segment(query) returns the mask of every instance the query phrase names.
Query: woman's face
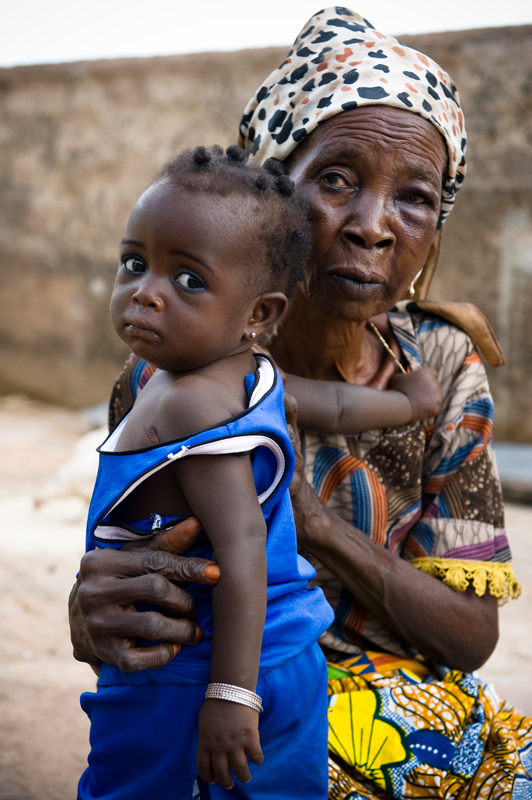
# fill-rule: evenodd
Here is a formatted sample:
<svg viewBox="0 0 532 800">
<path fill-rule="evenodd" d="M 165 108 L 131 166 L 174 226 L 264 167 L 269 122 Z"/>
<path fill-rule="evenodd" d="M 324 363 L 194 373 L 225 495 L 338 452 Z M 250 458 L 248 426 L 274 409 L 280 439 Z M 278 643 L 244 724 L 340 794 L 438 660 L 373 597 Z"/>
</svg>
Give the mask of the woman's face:
<svg viewBox="0 0 532 800">
<path fill-rule="evenodd" d="M 434 125 L 414 113 L 378 105 L 359 108 L 341 113 L 314 130 L 307 140 L 294 151 L 288 163 L 290 175 L 309 203 L 314 246 L 305 284 L 306 291 L 313 304 L 326 315 L 353 321 L 362 321 L 390 309 L 406 292 L 409 285 L 423 266 L 436 231 L 440 210 L 442 178 L 447 158 L 444 142 Z"/>
</svg>

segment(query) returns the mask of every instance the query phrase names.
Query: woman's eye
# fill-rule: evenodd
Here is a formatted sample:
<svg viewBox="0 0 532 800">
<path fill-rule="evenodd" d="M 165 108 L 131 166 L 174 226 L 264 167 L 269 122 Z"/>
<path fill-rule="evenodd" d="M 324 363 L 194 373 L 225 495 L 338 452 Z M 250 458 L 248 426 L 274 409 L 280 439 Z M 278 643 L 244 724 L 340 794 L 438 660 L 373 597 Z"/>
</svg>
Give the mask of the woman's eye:
<svg viewBox="0 0 532 800">
<path fill-rule="evenodd" d="M 426 191 L 406 190 L 403 195 L 401 199 L 405 202 L 412 205 L 434 205 L 434 200 L 431 193 Z"/>
<path fill-rule="evenodd" d="M 342 174 L 338 173 L 329 173 L 323 176 L 322 180 L 327 186 L 331 188 L 340 189 L 349 188 L 349 185 L 346 179 Z"/>
<path fill-rule="evenodd" d="M 145 270 L 145 265 L 143 261 L 137 257 L 129 257 L 122 260 L 123 267 L 130 272 L 141 272 Z"/>
<path fill-rule="evenodd" d="M 185 288 L 192 290 L 196 290 L 205 288 L 204 282 L 199 278 L 193 274 L 184 272 L 181 272 L 175 279 L 176 283 Z"/>
<path fill-rule="evenodd" d="M 407 202 L 418 205 L 423 204 L 427 202 L 425 196 L 416 192 L 411 192 L 406 197 Z"/>
</svg>

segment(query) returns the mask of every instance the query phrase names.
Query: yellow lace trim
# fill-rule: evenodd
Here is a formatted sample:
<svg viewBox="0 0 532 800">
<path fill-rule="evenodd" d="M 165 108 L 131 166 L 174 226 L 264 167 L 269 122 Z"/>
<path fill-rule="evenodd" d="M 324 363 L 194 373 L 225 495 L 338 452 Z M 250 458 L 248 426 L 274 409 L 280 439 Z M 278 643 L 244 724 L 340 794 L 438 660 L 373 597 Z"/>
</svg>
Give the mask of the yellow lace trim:
<svg viewBox="0 0 532 800">
<path fill-rule="evenodd" d="M 521 587 L 515 577 L 511 563 L 490 562 L 439 558 L 433 557 L 414 558 L 410 563 L 417 568 L 423 571 L 442 579 L 444 583 L 456 591 L 465 591 L 471 583 L 478 596 L 484 596 L 489 582 L 489 592 L 498 599 L 501 606 L 511 598 L 516 600 L 521 594 Z"/>
</svg>

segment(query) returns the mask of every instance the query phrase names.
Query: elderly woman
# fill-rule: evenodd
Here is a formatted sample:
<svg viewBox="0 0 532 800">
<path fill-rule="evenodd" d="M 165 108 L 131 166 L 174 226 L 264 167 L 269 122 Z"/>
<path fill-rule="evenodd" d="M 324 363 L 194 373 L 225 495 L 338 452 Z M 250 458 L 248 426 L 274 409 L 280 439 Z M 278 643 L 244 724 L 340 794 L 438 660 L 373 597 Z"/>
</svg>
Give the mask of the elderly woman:
<svg viewBox="0 0 532 800">
<path fill-rule="evenodd" d="M 490 448 L 493 406 L 478 348 L 495 364 L 504 361 L 487 323 L 474 307 L 423 301 L 437 260 L 441 230 L 465 173 L 465 132 L 458 94 L 448 75 L 436 63 L 379 31 L 349 9 L 333 7 L 317 13 L 304 28 L 284 63 L 267 79 L 245 109 L 240 128 L 240 144 L 262 161 L 271 156 L 281 159 L 308 202 L 315 246 L 306 276 L 268 349 L 289 375 L 362 384 L 384 389 L 395 370 L 427 365 L 438 370 L 445 398 L 438 418 L 410 426 L 346 436 L 297 432 L 294 407 L 288 410 L 300 463 L 293 482 L 293 505 L 301 548 L 316 567 L 318 579 L 335 611 L 335 623 L 320 640 L 330 664 L 330 798 L 389 797 L 530 797 L 532 790 L 532 722 L 513 712 L 472 672 L 486 662 L 497 641 L 497 602 L 518 594 L 503 526 L 502 498 Z M 174 530 L 173 540 L 153 541 L 151 551 L 106 551 L 86 556 L 70 603 L 75 656 L 96 666 L 103 659 L 131 670 L 160 666 L 173 656 L 173 643 L 191 642 L 196 635 L 188 595 L 169 581 L 204 580 L 202 563 L 179 558 L 198 530 L 190 519 Z M 152 373 L 150 366 L 133 359 L 124 370 L 115 389 L 111 411 L 115 420 Z M 137 614 L 130 604 L 148 600 L 166 608 L 167 616 Z M 133 647 L 137 634 L 164 643 L 144 651 Z"/>
</svg>

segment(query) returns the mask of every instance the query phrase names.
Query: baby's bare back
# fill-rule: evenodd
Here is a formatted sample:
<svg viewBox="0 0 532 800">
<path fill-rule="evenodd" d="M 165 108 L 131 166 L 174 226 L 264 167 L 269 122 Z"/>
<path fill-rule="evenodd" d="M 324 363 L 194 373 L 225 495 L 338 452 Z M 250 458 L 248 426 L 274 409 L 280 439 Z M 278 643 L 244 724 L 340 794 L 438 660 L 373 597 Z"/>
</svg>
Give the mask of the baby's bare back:
<svg viewBox="0 0 532 800">
<path fill-rule="evenodd" d="M 159 369 L 140 393 L 128 416 L 117 443 L 116 450 L 121 452 L 141 450 L 166 442 L 179 441 L 199 432 L 215 427 L 245 410 L 248 400 L 244 385 L 245 376 L 256 369 L 255 357 L 249 352 L 221 360 L 199 370 L 179 376 Z M 154 512 L 164 516 L 189 516 L 191 511 L 174 470 L 165 468 L 148 478 L 113 511 L 114 521 L 131 522 L 150 517 Z"/>
</svg>

